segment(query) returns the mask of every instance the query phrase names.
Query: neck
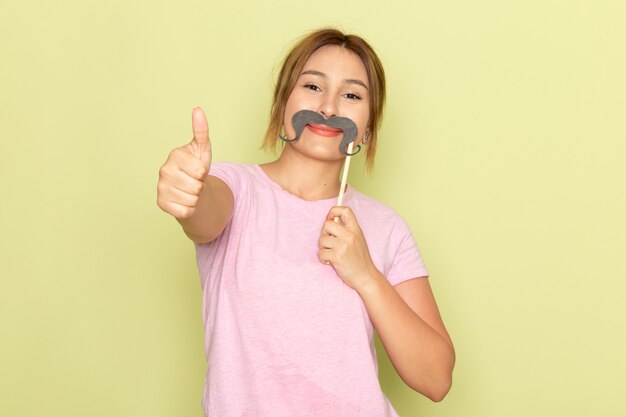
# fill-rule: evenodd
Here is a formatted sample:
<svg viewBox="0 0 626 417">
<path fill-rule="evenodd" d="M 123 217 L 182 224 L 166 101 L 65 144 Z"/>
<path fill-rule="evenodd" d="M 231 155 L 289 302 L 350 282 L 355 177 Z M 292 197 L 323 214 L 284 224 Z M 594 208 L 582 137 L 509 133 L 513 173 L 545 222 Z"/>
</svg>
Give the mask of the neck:
<svg viewBox="0 0 626 417">
<path fill-rule="evenodd" d="M 338 196 L 340 187 L 340 181 L 339 176 L 344 160 L 334 161 L 328 161 L 314 160 L 295 152 L 290 151 L 290 147 L 286 146 L 279 158 L 276 161 L 260 166 L 270 178 L 288 192 L 306 200 L 319 200 L 332 198 Z"/>
</svg>

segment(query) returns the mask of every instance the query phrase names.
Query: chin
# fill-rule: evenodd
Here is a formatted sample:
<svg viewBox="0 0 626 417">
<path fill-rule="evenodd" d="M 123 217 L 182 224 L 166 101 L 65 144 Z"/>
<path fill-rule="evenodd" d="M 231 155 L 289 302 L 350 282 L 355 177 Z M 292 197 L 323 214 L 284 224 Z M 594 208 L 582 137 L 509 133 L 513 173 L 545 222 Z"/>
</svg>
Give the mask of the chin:
<svg viewBox="0 0 626 417">
<path fill-rule="evenodd" d="M 295 150 L 300 154 L 308 158 L 316 160 L 328 162 L 343 161 L 345 156 L 336 150 L 337 149 L 332 150 L 328 148 L 328 146 L 308 148 L 296 148 Z"/>
</svg>

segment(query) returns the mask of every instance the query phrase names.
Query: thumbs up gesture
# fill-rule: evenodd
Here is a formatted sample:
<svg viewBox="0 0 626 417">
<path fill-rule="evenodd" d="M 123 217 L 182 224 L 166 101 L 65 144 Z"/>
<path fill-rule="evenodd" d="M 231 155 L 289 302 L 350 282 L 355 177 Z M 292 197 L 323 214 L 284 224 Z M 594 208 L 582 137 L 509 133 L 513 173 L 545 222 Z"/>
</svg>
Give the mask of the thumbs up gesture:
<svg viewBox="0 0 626 417">
<path fill-rule="evenodd" d="M 192 110 L 192 118 L 193 138 L 190 143 L 171 151 L 164 165 L 160 168 L 157 189 L 157 204 L 164 211 L 179 219 L 185 219 L 191 217 L 195 212 L 201 194 L 205 186 L 205 182 L 210 168 L 211 160 L 211 144 L 208 133 L 208 125 L 206 117 L 201 108 L 197 107 Z"/>
</svg>

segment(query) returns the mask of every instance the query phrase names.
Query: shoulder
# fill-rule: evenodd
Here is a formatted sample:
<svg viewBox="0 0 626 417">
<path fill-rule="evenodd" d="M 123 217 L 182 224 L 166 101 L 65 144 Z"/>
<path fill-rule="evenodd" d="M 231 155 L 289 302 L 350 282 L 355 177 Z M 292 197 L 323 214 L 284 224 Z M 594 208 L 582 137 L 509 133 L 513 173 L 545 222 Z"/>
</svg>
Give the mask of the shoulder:
<svg viewBox="0 0 626 417">
<path fill-rule="evenodd" d="M 214 163 L 211 165 L 209 175 L 218 178 L 224 182 L 231 190 L 235 194 L 248 184 L 252 183 L 258 174 L 256 165 L 223 161 Z"/>
<path fill-rule="evenodd" d="M 357 191 L 355 196 L 353 209 L 358 222 L 367 241 L 372 259 L 377 267 L 392 285 L 396 285 L 406 280 L 418 277 L 429 276 L 425 266 L 415 239 L 408 224 L 401 215 L 388 205 L 374 199 Z"/>
<path fill-rule="evenodd" d="M 245 164 L 233 162 L 225 161 L 215 162 L 211 164 L 209 175 L 218 175 L 222 173 L 226 173 L 238 175 L 254 175 L 255 171 L 255 165 L 249 164 Z"/>
<path fill-rule="evenodd" d="M 399 227 L 402 229 L 407 229 L 406 223 L 400 214 L 392 207 L 354 189 L 354 201 L 353 208 L 357 217 L 374 226 L 378 226 L 387 229 L 396 229 Z"/>
<path fill-rule="evenodd" d="M 366 236 L 376 241 L 385 242 L 384 245 L 389 248 L 396 248 L 402 245 L 407 241 L 414 241 L 414 237 L 409 225 L 401 215 L 392 207 L 362 193 L 357 191 L 355 194 L 353 209 L 358 222 Z"/>
</svg>

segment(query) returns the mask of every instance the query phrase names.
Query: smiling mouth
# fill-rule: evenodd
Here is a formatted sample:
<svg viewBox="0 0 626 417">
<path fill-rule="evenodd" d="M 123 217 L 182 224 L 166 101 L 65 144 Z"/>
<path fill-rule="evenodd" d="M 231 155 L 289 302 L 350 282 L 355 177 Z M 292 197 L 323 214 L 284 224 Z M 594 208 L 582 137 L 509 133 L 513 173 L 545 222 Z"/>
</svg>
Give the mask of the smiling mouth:
<svg viewBox="0 0 626 417">
<path fill-rule="evenodd" d="M 334 128 L 323 125 L 310 123 L 305 126 L 315 133 L 322 136 L 334 137 L 344 132 L 340 129 Z"/>
</svg>

